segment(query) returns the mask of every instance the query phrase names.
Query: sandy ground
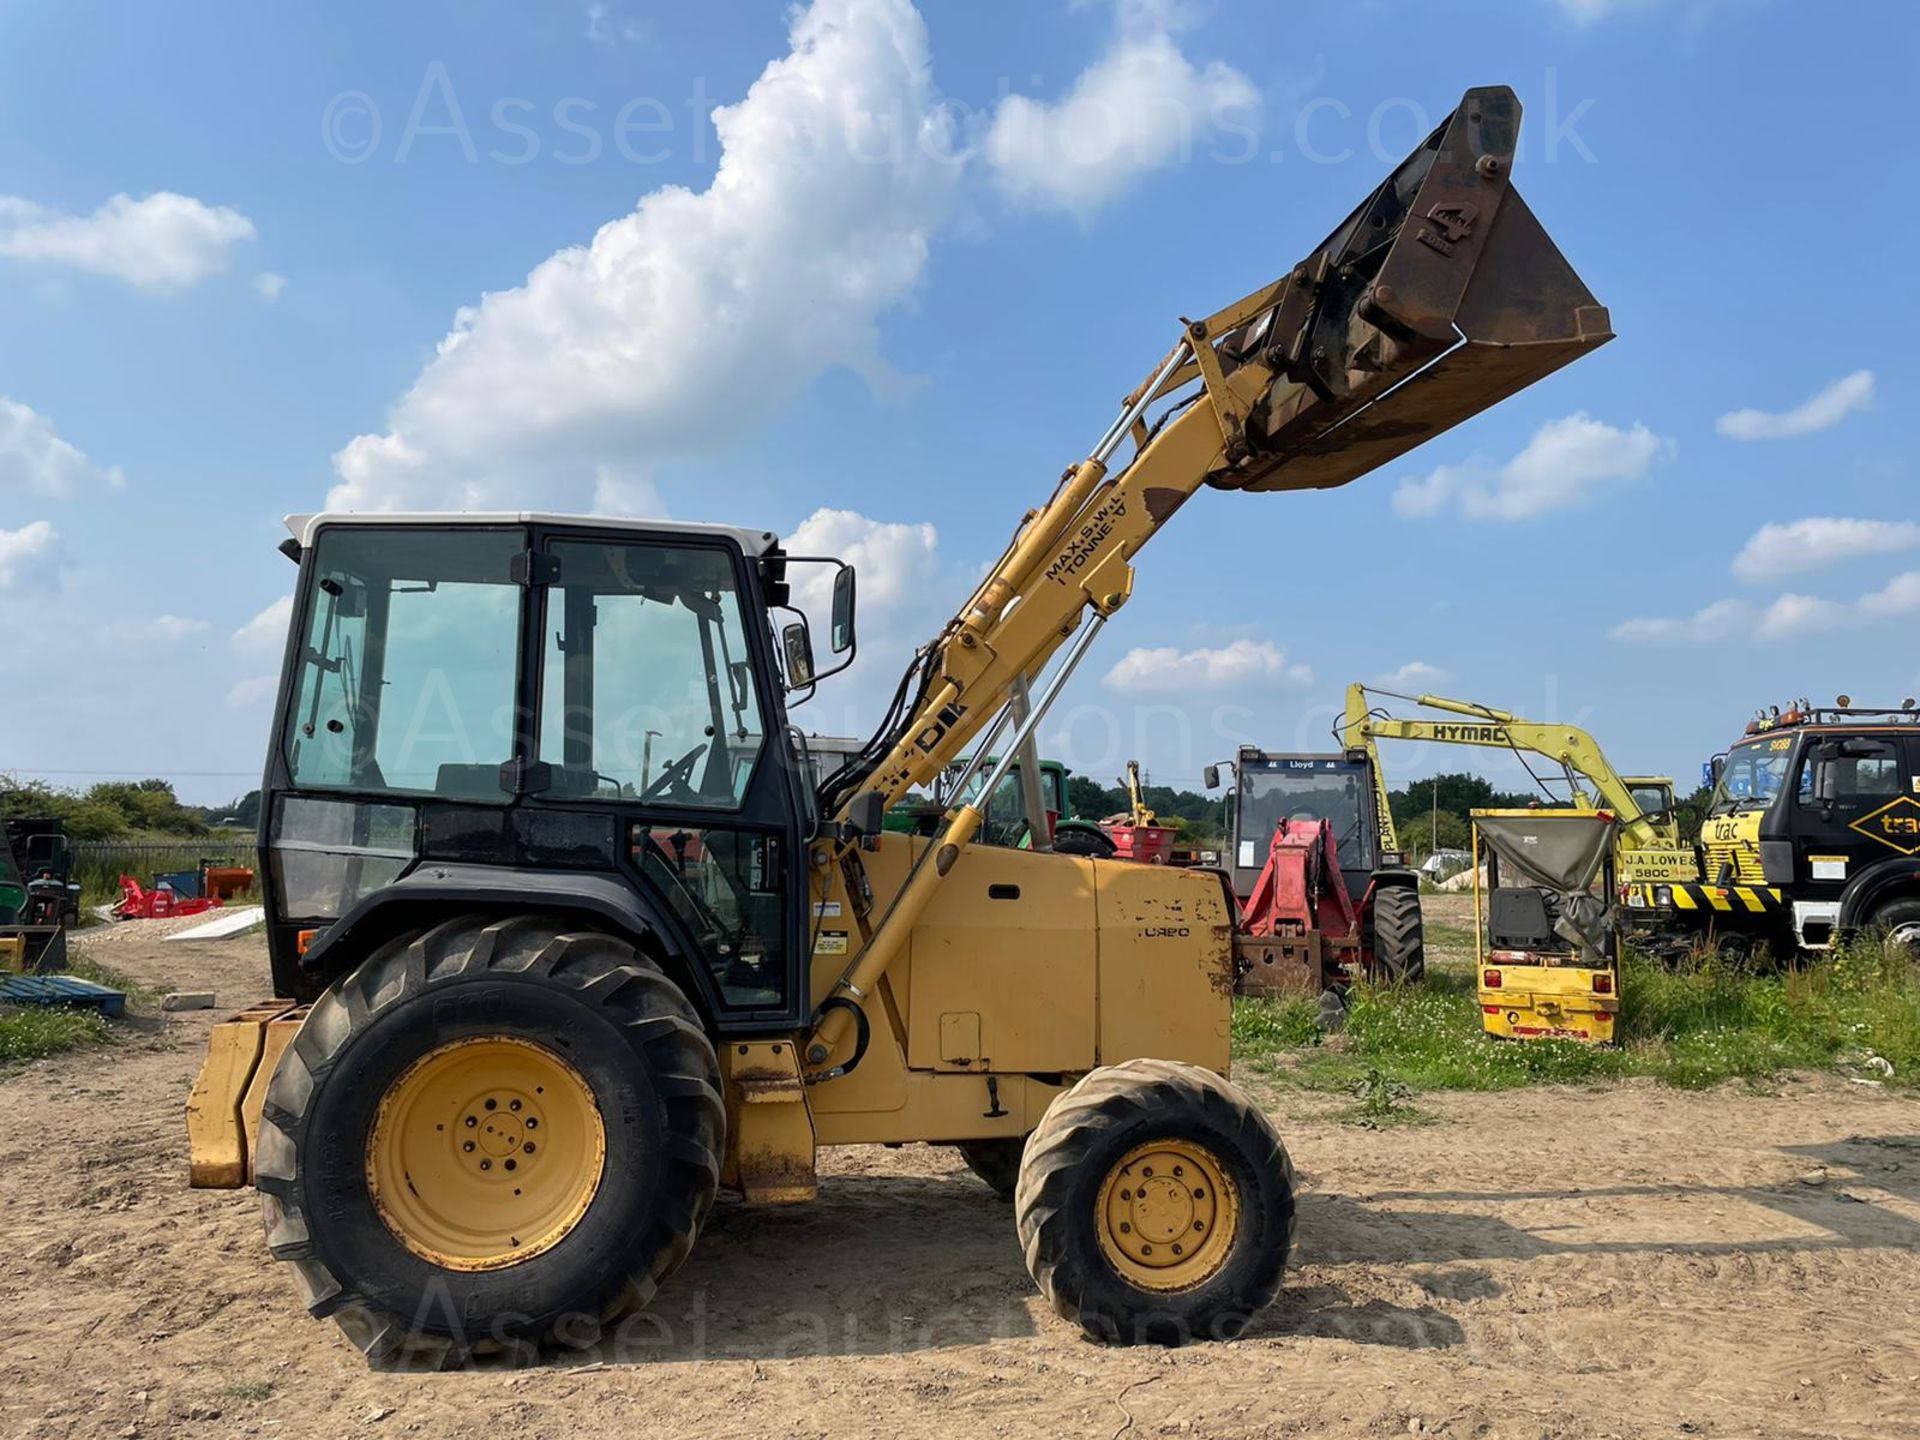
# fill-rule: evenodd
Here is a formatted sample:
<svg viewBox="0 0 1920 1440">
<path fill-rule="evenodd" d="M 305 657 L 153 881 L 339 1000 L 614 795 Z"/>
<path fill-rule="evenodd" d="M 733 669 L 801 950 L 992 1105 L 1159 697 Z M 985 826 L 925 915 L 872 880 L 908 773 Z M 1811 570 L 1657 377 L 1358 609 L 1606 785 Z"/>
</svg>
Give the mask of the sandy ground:
<svg viewBox="0 0 1920 1440">
<path fill-rule="evenodd" d="M 308 1320 L 262 1245 L 253 1195 L 187 1191 L 181 1109 L 212 1014 L 135 1019 L 111 1050 L 61 1057 L 0 1080 L 0 1436 L 329 1435 L 595 1436 L 634 1433 L 734 1436 L 1732 1436 L 1920 1437 L 1920 1100 L 1828 1080 L 1786 1082 L 1773 1094 L 1686 1094 L 1645 1086 L 1426 1099 L 1438 1124 L 1373 1132 L 1340 1123 L 1328 1101 L 1277 1092 L 1266 1096 L 1302 1172 L 1300 1250 L 1284 1296 L 1241 1343 L 1167 1351 L 1096 1348 L 1042 1307 L 1024 1270 L 1006 1207 L 939 1149 L 829 1152 L 819 1203 L 782 1212 L 723 1205 L 687 1266 L 616 1348 L 557 1358 L 535 1370 L 420 1376 L 372 1373 L 331 1326 Z M 82 941 L 105 962 L 156 986 L 216 989 L 224 1010 L 256 997 L 266 976 L 259 940 L 163 944 L 124 928 Z"/>
</svg>

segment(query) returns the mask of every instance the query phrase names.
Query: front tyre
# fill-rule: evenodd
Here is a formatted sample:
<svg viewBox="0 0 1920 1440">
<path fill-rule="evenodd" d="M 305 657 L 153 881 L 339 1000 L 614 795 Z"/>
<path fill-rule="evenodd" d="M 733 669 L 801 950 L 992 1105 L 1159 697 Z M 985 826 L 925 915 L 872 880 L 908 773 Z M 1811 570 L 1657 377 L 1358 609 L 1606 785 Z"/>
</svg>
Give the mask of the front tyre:
<svg viewBox="0 0 1920 1440">
<path fill-rule="evenodd" d="M 1420 897 L 1417 890 L 1409 886 L 1392 886 L 1376 890 L 1372 908 L 1374 968 L 1372 978 L 1379 982 L 1392 984 L 1421 982 L 1425 977 L 1424 929 Z"/>
<path fill-rule="evenodd" d="M 375 1364 L 439 1366 L 490 1353 L 528 1354 L 543 1343 L 591 1344 L 609 1321 L 644 1304 L 689 1251 L 716 1193 L 725 1125 L 717 1056 L 682 990 L 626 940 L 537 917 L 464 917 L 388 943 L 319 1000 L 274 1073 L 255 1156 L 271 1252 L 291 1264 L 311 1314 L 332 1317 Z"/>
<path fill-rule="evenodd" d="M 1093 1071 L 1053 1103 L 1027 1144 L 1015 1197 L 1016 1222 L 1029 1270 L 1055 1310 L 1100 1342 L 1173 1344 L 1234 1337 L 1277 1293 L 1292 1245 L 1296 1219 L 1293 1171 L 1283 1144 L 1264 1115 L 1237 1089 L 1210 1071 L 1177 1062 L 1141 1059 Z"/>
</svg>

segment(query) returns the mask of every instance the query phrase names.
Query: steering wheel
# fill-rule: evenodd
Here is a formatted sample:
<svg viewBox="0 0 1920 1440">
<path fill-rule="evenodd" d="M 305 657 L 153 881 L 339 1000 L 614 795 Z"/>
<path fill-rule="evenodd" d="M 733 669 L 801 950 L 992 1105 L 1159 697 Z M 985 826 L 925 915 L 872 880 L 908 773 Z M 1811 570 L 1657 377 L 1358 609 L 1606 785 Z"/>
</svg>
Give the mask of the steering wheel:
<svg viewBox="0 0 1920 1440">
<path fill-rule="evenodd" d="M 694 766 L 708 748 L 708 742 L 703 741 L 667 766 L 662 772 L 641 794 L 641 800 L 656 799 L 671 793 L 674 799 L 683 803 L 697 803 L 699 796 L 690 783 Z"/>
</svg>

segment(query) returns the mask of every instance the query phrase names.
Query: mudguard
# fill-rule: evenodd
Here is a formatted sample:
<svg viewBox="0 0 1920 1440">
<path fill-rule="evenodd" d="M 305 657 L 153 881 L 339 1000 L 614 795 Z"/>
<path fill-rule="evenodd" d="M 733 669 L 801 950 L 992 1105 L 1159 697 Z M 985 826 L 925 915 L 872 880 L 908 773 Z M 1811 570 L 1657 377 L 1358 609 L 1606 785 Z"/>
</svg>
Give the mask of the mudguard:
<svg viewBox="0 0 1920 1440">
<path fill-rule="evenodd" d="M 1836 926 L 1839 931 L 1856 930 L 1865 926 L 1883 903 L 1904 894 L 1920 896 L 1920 857 L 1899 856 L 1879 860 L 1856 872 L 1842 892 Z"/>
</svg>

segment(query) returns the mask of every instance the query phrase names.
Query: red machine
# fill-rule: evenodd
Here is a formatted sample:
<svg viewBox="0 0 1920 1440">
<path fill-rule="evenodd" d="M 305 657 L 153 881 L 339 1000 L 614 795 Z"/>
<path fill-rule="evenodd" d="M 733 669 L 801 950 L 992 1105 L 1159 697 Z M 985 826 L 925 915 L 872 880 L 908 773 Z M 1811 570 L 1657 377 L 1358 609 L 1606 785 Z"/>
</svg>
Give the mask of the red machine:
<svg viewBox="0 0 1920 1440">
<path fill-rule="evenodd" d="M 169 886 L 161 885 L 151 890 L 144 889 L 135 877 L 123 874 L 119 877 L 123 898 L 112 908 L 115 918 L 121 920 L 176 918 L 203 913 L 222 906 L 224 902 L 220 897 L 187 899 L 179 897 Z"/>
<path fill-rule="evenodd" d="M 1317 992 L 1349 983 L 1367 962 L 1360 910 L 1346 887 L 1330 820 L 1279 821 L 1269 848 L 1267 860 L 1241 912 L 1239 946 L 1244 964 L 1239 989 L 1246 994 Z"/>
</svg>

